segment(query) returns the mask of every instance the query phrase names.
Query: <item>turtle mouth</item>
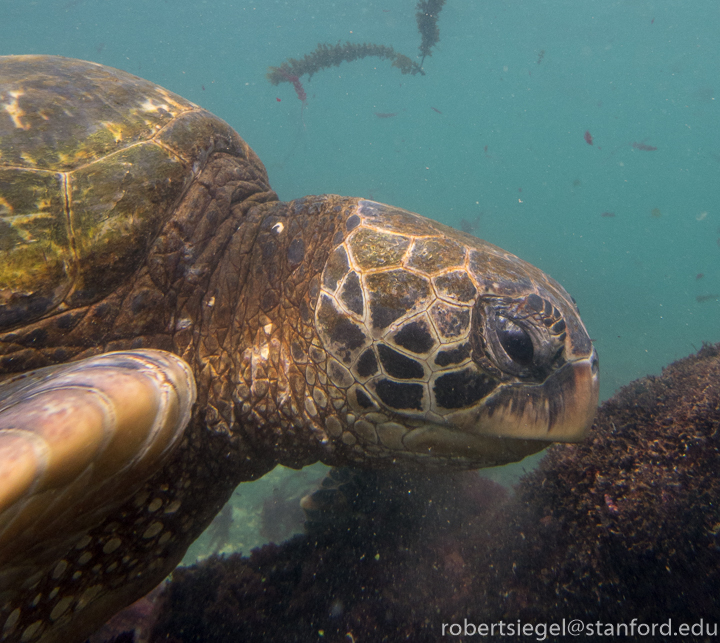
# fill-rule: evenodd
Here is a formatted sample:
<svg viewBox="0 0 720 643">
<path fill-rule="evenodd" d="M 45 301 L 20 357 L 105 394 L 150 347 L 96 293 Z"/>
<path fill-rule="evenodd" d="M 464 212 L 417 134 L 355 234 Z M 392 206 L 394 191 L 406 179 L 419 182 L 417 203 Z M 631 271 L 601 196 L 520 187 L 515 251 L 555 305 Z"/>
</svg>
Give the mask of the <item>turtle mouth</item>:
<svg viewBox="0 0 720 643">
<path fill-rule="evenodd" d="M 448 424 L 427 423 L 404 434 L 402 443 L 410 453 L 488 466 L 498 465 L 520 460 L 543 449 L 554 442 L 578 442 L 584 438 L 592 425 L 596 411 L 599 392 L 597 358 L 595 350 L 588 358 L 568 362 L 543 383 L 532 385 L 515 383 L 498 389 L 485 399 L 481 407 L 474 409 L 466 409 L 445 418 Z"/>
<path fill-rule="evenodd" d="M 589 430 L 595 417 L 599 396 L 598 361 L 594 348 L 589 356 L 567 362 L 541 383 L 514 382 L 498 386 L 477 408 L 464 410 L 447 416 L 447 421 L 462 433 L 477 436 L 560 442 L 577 442 L 582 440 Z"/>
</svg>

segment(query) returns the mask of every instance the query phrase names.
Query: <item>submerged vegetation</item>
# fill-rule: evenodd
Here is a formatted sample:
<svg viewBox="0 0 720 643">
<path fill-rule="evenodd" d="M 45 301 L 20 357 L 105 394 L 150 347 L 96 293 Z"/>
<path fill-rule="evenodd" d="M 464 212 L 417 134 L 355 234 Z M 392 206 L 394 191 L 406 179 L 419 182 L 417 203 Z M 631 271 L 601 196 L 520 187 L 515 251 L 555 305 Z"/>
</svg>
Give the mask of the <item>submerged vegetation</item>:
<svg viewBox="0 0 720 643">
<path fill-rule="evenodd" d="M 291 58 L 284 62 L 278 67 L 270 67 L 266 77 L 274 86 L 282 82 L 293 82 L 292 79 L 306 75 L 310 78 L 319 71 L 334 66 L 338 66 L 343 62 L 350 62 L 368 57 L 375 57 L 392 60 L 392 66 L 399 68 L 402 74 L 424 74 L 419 65 L 406 56 L 398 53 L 390 46 L 378 45 L 365 43 L 361 44 L 347 42 L 343 44 L 332 45 L 320 43 L 314 51 L 306 55 L 300 60 Z"/>
<path fill-rule="evenodd" d="M 438 15 L 446 0 L 421 0 L 417 6 L 416 18 L 419 31 L 421 35 L 422 41 L 419 49 L 422 56 L 420 67 L 422 67 L 426 56 L 432 56 L 431 48 L 439 41 L 439 29 L 437 26 Z"/>
<path fill-rule="evenodd" d="M 422 57 L 419 64 L 409 57 L 394 50 L 392 46 L 369 43 L 355 43 L 335 44 L 319 43 L 314 51 L 304 55 L 301 59 L 290 58 L 278 66 L 270 66 L 266 75 L 269 81 L 274 85 L 284 82 L 292 83 L 300 100 L 305 104 L 306 94 L 300 78 L 306 74 L 309 80 L 317 71 L 368 57 L 374 57 L 392 61 L 391 65 L 399 70 L 403 74 L 425 74 L 422 66 L 426 56 L 431 56 L 431 50 L 439 40 L 439 30 L 437 25 L 438 15 L 446 0 L 421 0 L 417 3 L 416 21 L 421 38 L 420 53 Z"/>
</svg>

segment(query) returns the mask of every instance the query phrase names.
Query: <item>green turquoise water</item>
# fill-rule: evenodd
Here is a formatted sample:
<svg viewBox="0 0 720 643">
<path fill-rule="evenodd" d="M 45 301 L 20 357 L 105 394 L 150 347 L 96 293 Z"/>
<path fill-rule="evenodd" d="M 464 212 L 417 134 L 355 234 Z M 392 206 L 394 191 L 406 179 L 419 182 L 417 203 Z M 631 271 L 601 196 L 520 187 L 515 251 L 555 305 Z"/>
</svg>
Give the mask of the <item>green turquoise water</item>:
<svg viewBox="0 0 720 643">
<path fill-rule="evenodd" d="M 97 61 L 146 77 L 218 114 L 236 128 L 265 162 L 274 188 L 283 200 L 324 191 L 366 197 L 413 210 L 474 233 L 526 259 L 555 277 L 575 296 L 600 356 L 603 399 L 622 385 L 690 353 L 704 342 L 720 342 L 720 38 L 720 4 L 715 0 L 534 1 L 448 0 L 439 16 L 440 41 L 423 65 L 427 75 L 404 76 L 387 61 L 371 58 L 320 71 L 312 79 L 302 78 L 308 98 L 304 110 L 290 83 L 274 86 L 265 79 L 267 67 L 312 51 L 319 42 L 369 42 L 388 45 L 416 60 L 420 42 L 412 0 L 346 3 L 329 1 L 129 0 L 111 3 L 104 0 L 0 0 L 2 54 L 57 54 Z"/>
</svg>

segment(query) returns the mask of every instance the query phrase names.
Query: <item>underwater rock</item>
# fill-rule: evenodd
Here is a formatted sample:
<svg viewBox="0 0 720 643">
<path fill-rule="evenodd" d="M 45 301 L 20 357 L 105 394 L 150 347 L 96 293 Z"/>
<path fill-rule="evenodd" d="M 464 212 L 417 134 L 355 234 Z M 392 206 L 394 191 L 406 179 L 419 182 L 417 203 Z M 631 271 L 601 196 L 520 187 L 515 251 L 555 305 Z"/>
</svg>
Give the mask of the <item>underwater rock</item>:
<svg viewBox="0 0 720 643">
<path fill-rule="evenodd" d="M 571 618 L 610 622 L 690 622 L 720 614 L 720 354 L 720 343 L 665 368 L 661 376 L 650 376 L 631 383 L 602 405 L 590 435 L 583 444 L 551 446 L 538 468 L 524 477 L 511 494 L 473 471 L 437 477 L 369 472 L 361 476 L 355 507 L 363 507 L 327 529 L 253 551 L 250 557 L 216 557 L 194 567 L 176 570 L 166 592 L 152 640 L 201 641 L 436 641 L 441 639 L 441 623 L 516 621 L 546 623 Z"/>
</svg>

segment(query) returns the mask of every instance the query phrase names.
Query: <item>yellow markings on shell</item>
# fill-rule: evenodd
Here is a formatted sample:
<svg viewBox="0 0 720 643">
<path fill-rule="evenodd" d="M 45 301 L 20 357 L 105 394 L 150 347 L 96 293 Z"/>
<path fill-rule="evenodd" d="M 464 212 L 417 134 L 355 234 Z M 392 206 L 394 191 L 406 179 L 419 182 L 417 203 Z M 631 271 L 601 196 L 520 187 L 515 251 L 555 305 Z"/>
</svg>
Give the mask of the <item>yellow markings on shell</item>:
<svg viewBox="0 0 720 643">
<path fill-rule="evenodd" d="M 140 109 L 145 112 L 155 113 L 161 110 L 171 113 L 171 109 L 169 105 L 164 103 L 157 103 L 148 97 L 140 106 Z"/>
<path fill-rule="evenodd" d="M 117 144 L 123 140 L 123 135 L 122 128 L 115 123 L 102 121 L 102 125 L 112 134 L 115 141 Z"/>
<path fill-rule="evenodd" d="M 0 196 L 0 213 L 4 216 L 11 216 L 14 210 L 11 204 L 7 200 Z M 5 212 L 2 212 L 4 208 Z"/>
<path fill-rule="evenodd" d="M 20 106 L 18 100 L 25 92 L 18 90 L 8 92 L 11 98 L 10 102 L 4 103 L 3 106 L 4 110 L 8 113 L 13 122 L 14 126 L 19 129 L 27 130 L 31 127 L 30 123 L 23 123 L 22 119 L 25 115 L 25 113 Z"/>
</svg>

